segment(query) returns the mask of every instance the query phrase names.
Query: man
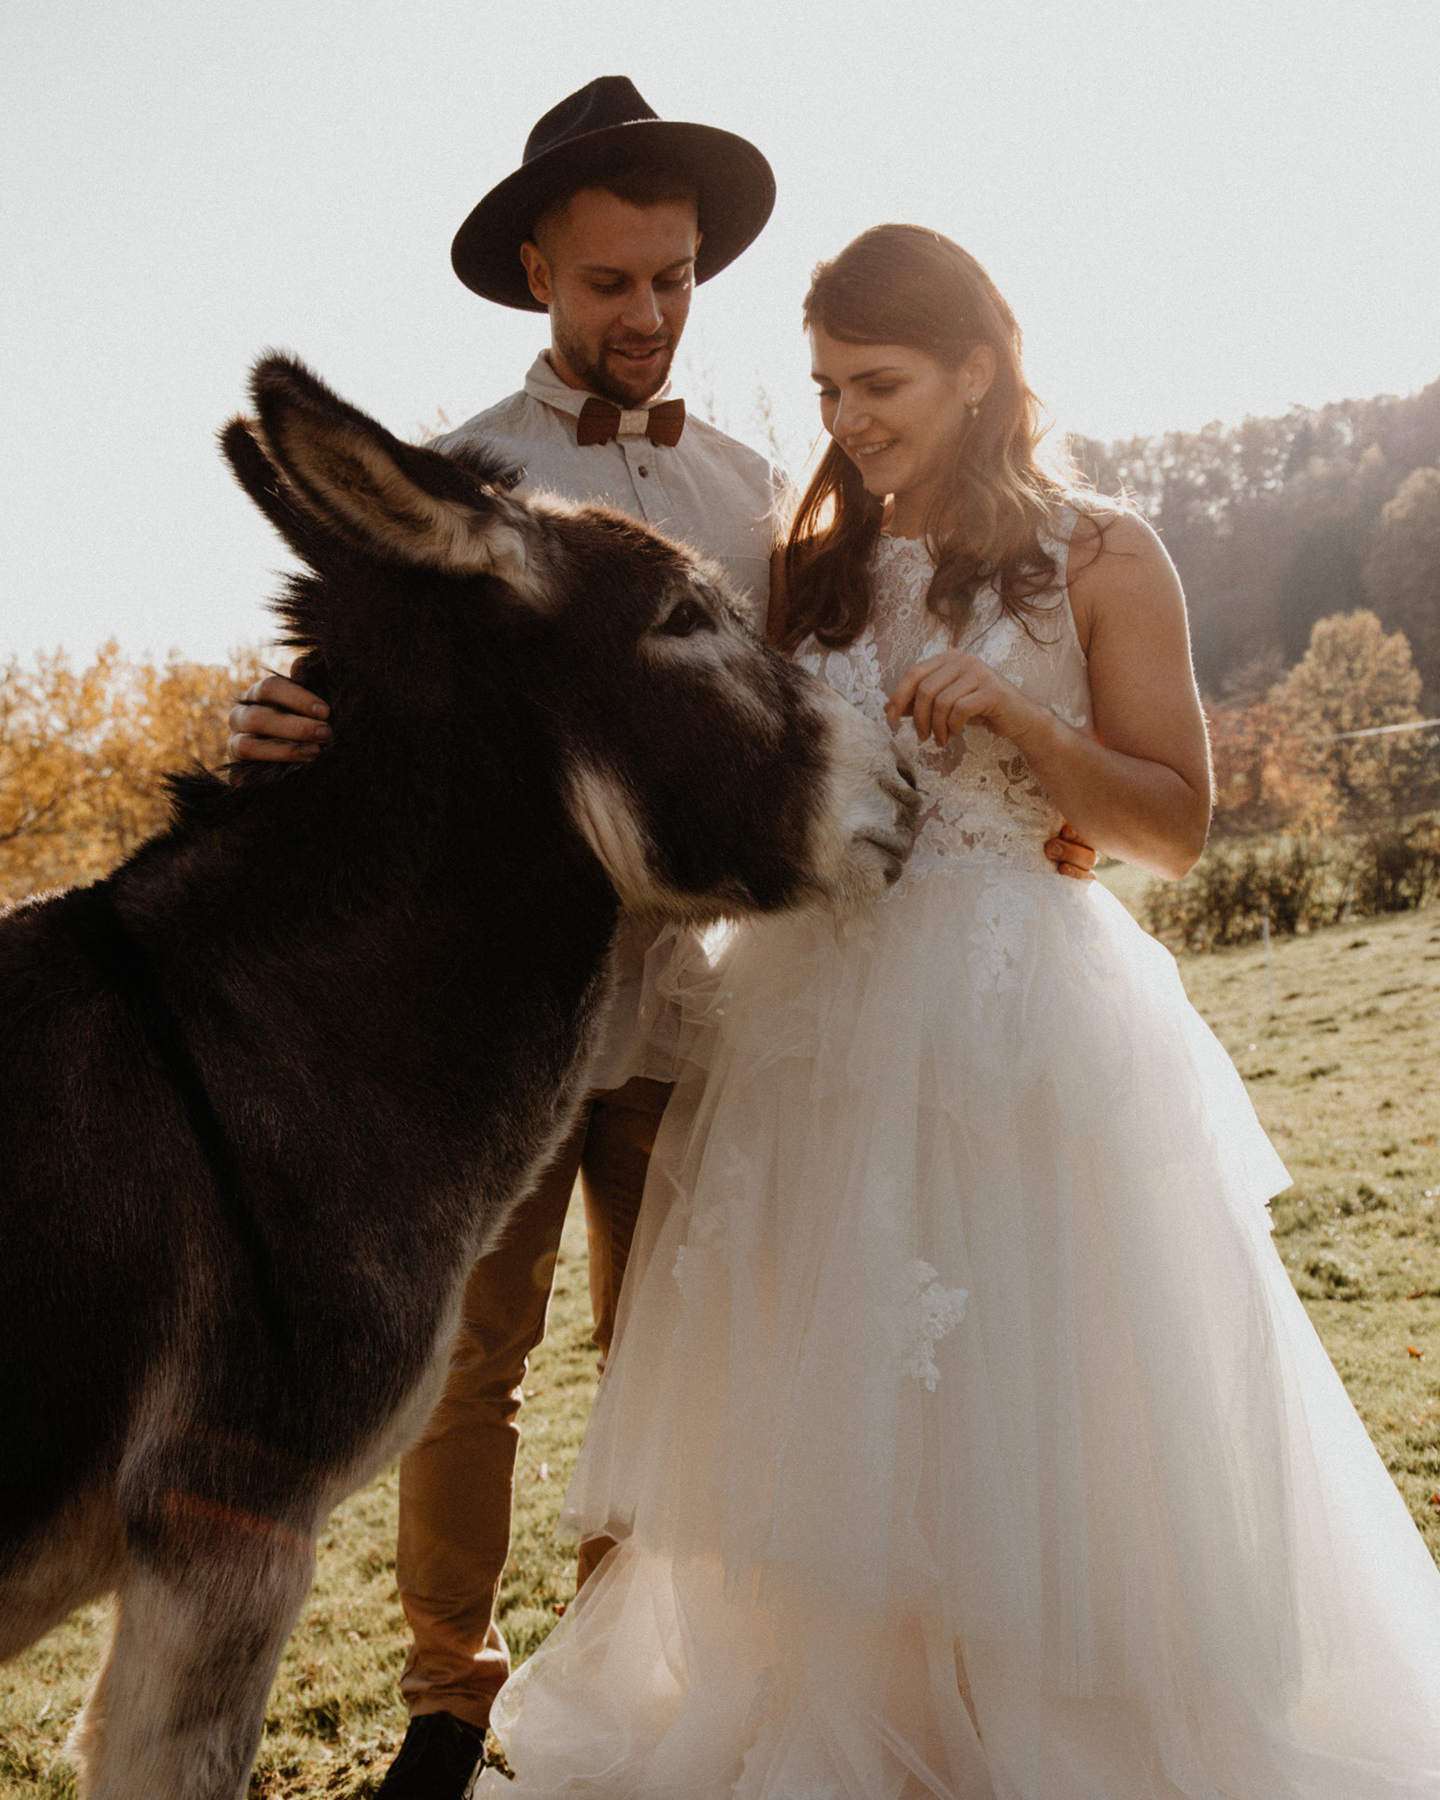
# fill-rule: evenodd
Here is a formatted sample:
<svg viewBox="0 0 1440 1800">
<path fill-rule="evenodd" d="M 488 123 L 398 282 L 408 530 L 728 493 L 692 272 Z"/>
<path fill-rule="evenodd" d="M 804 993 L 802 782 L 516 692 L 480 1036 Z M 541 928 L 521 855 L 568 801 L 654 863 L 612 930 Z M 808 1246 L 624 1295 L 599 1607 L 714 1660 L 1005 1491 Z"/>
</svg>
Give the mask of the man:
<svg viewBox="0 0 1440 1800">
<path fill-rule="evenodd" d="M 612 505 L 710 554 L 763 622 L 783 479 L 764 459 L 670 401 L 659 406 L 696 284 L 718 273 L 757 236 L 773 208 L 774 180 L 764 156 L 741 138 L 703 126 L 659 120 L 626 78 L 594 80 L 542 118 L 528 139 L 521 167 L 481 200 L 457 233 L 451 259 L 462 282 L 489 300 L 550 315 L 550 345 L 530 369 L 523 389 L 437 442 L 437 449 L 481 437 L 526 471 L 519 485 Z M 650 1153 L 673 1073 L 643 989 L 647 933 L 619 945 L 616 990 L 588 1103 L 572 1136 L 518 1212 L 500 1248 L 477 1264 L 467 1290 L 446 1391 L 424 1434 L 401 1462 L 397 1581 L 415 1641 L 401 1679 L 412 1723 L 380 1791 L 389 1800 L 459 1800 L 481 1751 L 491 1702 L 509 1672 L 509 1654 L 492 1615 L 508 1547 L 518 1414 L 527 1355 L 542 1338 L 560 1232 L 578 1169 L 586 1204 L 595 1338 L 604 1361 Z M 268 677 L 232 712 L 232 758 L 306 760 L 330 737 L 325 704 L 292 681 Z M 608 1545 L 581 1546 L 580 1581 Z"/>
</svg>

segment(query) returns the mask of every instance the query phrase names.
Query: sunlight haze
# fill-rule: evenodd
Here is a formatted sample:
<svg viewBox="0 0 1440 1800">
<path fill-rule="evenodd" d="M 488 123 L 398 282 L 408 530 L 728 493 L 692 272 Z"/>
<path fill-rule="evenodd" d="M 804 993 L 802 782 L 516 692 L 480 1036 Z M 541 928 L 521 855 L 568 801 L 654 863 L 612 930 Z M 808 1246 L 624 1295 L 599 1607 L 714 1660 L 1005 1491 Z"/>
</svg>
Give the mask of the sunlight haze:
<svg viewBox="0 0 1440 1800">
<path fill-rule="evenodd" d="M 218 458 L 214 433 L 242 405 L 247 366 L 266 345 L 297 351 L 342 393 L 403 436 L 470 415 L 515 389 L 545 336 L 545 320 L 492 307 L 463 289 L 449 268 L 450 237 L 477 199 L 515 166 L 538 115 L 597 74 L 628 73 L 661 117 L 713 123 L 752 138 L 774 164 L 780 197 L 770 226 L 738 263 L 698 291 L 675 391 L 754 442 L 763 386 L 787 460 L 798 473 L 818 429 L 797 313 L 811 266 L 879 219 L 913 219 L 953 235 L 986 264 L 1025 328 L 1029 376 L 1063 428 L 1106 439 L 1422 387 L 1440 376 L 1440 5 L 1421 3 L 1005 3 L 659 6 L 634 17 L 565 1 L 539 10 L 444 0 L 254 1 L 245 8 L 18 0 L 3 11 L 5 401 L 0 439 L 0 655 L 63 645 L 82 658 L 112 634 L 128 652 L 218 658 L 228 646 L 271 636 L 264 601 L 284 553 Z"/>
</svg>

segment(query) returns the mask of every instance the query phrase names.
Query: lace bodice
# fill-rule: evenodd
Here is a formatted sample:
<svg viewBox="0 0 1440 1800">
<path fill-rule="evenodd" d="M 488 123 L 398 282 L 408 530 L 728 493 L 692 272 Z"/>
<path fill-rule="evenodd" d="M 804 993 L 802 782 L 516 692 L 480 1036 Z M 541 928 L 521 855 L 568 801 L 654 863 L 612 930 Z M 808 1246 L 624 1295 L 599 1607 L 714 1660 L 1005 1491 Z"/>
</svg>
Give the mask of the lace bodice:
<svg viewBox="0 0 1440 1800">
<path fill-rule="evenodd" d="M 910 719 L 896 730 L 896 740 L 914 764 L 924 805 L 911 868 L 917 873 L 941 859 L 1006 859 L 1045 870 L 1043 844 L 1058 828 L 1062 819 L 1014 745 L 975 723 L 942 751 L 930 739 L 919 745 Z M 949 627 L 926 608 L 925 596 L 934 567 L 923 542 L 880 536 L 870 564 L 874 599 L 871 618 L 861 635 L 843 650 L 826 650 L 807 638 L 795 658 L 873 720 L 884 722 L 884 704 L 903 673 L 914 663 L 950 647 Z M 1030 618 L 1030 629 L 1002 610 L 992 587 L 981 589 L 959 647 L 981 657 L 991 668 L 1080 730 L 1091 725 L 1090 680 L 1065 591 L 1066 555 L 1076 513 L 1067 507 L 1046 547 L 1057 560 L 1057 585 L 1040 616 Z"/>
</svg>

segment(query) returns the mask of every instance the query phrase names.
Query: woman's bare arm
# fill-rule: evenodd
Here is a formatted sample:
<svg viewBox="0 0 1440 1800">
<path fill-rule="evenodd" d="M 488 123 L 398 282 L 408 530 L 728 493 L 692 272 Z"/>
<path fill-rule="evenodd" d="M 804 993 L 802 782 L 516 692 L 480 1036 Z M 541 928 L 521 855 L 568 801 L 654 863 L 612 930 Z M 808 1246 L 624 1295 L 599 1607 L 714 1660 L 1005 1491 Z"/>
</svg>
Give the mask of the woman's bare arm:
<svg viewBox="0 0 1440 1800">
<path fill-rule="evenodd" d="M 1078 632 L 1089 660 L 1095 736 L 1076 730 L 970 655 L 953 650 L 915 665 L 901 680 L 887 708 L 894 719 L 911 713 L 921 740 L 932 734 L 941 745 L 973 719 L 1016 743 L 1047 794 L 1087 844 L 1167 878 L 1179 878 L 1194 864 L 1204 846 L 1210 811 L 1209 747 L 1191 666 L 1183 594 L 1172 564 L 1152 530 L 1134 515 L 1117 514 L 1106 520 L 1103 545 L 1071 577 L 1070 595 Z"/>
</svg>

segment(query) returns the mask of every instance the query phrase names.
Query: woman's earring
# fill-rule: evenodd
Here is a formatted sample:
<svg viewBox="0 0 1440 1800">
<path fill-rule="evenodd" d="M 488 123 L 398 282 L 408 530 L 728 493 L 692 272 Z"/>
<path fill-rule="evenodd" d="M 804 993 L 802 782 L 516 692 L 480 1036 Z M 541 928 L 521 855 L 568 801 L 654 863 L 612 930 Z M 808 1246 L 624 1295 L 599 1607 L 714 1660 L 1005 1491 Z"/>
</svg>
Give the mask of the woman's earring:
<svg viewBox="0 0 1440 1800">
<path fill-rule="evenodd" d="M 972 419 L 978 415 L 979 405 L 979 396 L 972 394 L 967 403 L 967 412 Z"/>
</svg>

